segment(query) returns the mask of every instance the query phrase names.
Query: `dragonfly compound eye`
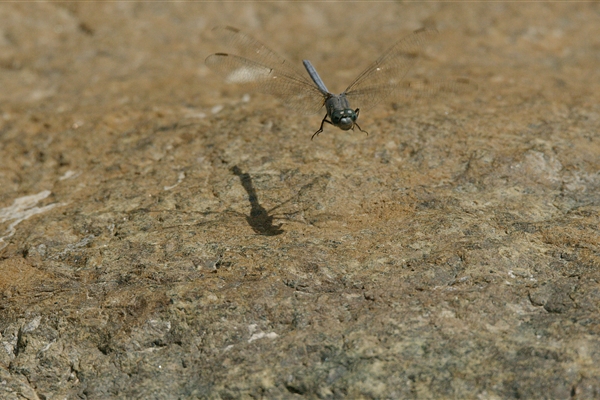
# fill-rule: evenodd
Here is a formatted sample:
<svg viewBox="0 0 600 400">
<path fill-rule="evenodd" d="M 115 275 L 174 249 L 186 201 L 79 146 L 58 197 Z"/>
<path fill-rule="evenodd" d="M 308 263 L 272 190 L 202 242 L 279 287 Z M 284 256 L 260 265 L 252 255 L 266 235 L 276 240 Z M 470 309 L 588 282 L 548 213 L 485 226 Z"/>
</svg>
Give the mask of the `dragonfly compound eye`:
<svg viewBox="0 0 600 400">
<path fill-rule="evenodd" d="M 351 129 L 354 125 L 354 121 L 356 120 L 356 115 L 354 111 L 350 109 L 345 109 L 343 110 L 336 110 L 332 113 L 331 118 L 332 124 L 339 128 L 343 130 L 347 130 Z"/>
<path fill-rule="evenodd" d="M 351 129 L 354 125 L 354 124 L 353 120 L 349 117 L 343 117 L 337 125 L 337 126 L 343 130 L 347 130 Z"/>
</svg>

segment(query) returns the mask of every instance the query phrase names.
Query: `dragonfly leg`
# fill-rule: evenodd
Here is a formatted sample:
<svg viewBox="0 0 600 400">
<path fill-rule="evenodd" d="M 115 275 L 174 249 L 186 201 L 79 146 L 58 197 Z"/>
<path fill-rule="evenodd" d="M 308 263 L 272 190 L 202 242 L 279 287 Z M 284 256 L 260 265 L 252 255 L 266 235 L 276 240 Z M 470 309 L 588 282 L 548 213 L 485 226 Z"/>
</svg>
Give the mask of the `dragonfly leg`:
<svg viewBox="0 0 600 400">
<path fill-rule="evenodd" d="M 358 126 L 359 131 L 366 133 L 368 136 L 368 132 L 361 129 L 361 128 L 355 121 L 354 124 L 357 128 Z M 356 116 L 358 119 L 359 111 L 361 111 L 357 108 L 355 111 Z"/>
<path fill-rule="evenodd" d="M 323 119 L 320 126 L 319 130 L 318 130 L 312 135 L 311 140 L 313 140 L 315 136 L 318 136 L 322 131 L 323 133 L 323 127 L 325 122 L 332 124 L 331 122 L 327 120 L 327 114 L 326 114 Z"/>
<path fill-rule="evenodd" d="M 368 134 L 368 132 L 362 129 L 361 128 L 356 122 L 354 124 L 357 128 L 358 126 L 359 131 L 360 131 L 366 134 L 367 136 Z"/>
</svg>

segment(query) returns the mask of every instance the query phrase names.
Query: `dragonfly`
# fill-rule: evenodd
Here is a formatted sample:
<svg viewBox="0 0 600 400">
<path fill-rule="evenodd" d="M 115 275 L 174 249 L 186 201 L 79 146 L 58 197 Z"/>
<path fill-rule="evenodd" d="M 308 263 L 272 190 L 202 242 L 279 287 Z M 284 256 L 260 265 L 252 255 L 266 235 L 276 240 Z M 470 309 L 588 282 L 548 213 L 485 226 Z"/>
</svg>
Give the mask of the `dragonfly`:
<svg viewBox="0 0 600 400">
<path fill-rule="evenodd" d="M 302 60 L 308 77 L 301 73 L 282 57 L 259 41 L 235 28 L 227 26 L 214 28 L 213 31 L 218 40 L 233 49 L 235 53 L 215 53 L 206 58 L 205 63 L 212 71 L 222 76 L 227 83 L 249 85 L 254 90 L 276 96 L 290 109 L 306 114 L 316 114 L 325 107 L 326 113 L 321 122 L 320 128 L 312 135 L 311 140 L 323 132 L 325 123 L 335 126 L 345 131 L 356 128 L 360 131 L 368 134 L 357 123 L 360 111 L 371 109 L 386 99 L 395 97 L 399 93 L 411 88 L 410 83 L 403 84 L 405 77 L 418 58 L 420 49 L 438 35 L 438 30 L 422 28 L 403 38 L 392 46 L 370 65 L 340 94 L 331 93 L 309 60 Z M 454 88 L 454 83 L 429 83 L 421 88 L 411 87 L 432 94 L 444 88 Z M 469 85 L 469 81 L 463 80 L 463 84 Z M 350 104 L 354 104 L 357 108 L 352 108 Z"/>
</svg>

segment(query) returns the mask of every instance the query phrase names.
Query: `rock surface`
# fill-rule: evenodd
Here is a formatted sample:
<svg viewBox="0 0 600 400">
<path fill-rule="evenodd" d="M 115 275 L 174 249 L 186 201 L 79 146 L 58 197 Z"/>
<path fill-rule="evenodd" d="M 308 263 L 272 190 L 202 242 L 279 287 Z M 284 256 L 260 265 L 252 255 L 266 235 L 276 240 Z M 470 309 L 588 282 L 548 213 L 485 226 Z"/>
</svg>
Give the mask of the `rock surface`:
<svg viewBox="0 0 600 400">
<path fill-rule="evenodd" d="M 117 398 L 600 398 L 600 68 L 600 3 L 345 4 L 301 3 L 47 3 L 0 4 L 0 399 Z M 437 27 L 442 37 L 427 47 L 410 77 L 442 80 L 465 76 L 480 85 L 476 93 L 446 94 L 414 102 L 391 101 L 361 113 L 360 124 L 370 135 L 328 127 L 315 141 L 309 140 L 323 116 L 305 117 L 283 107 L 278 100 L 224 84 L 202 64 L 206 55 L 223 49 L 209 37 L 213 25 L 233 25 L 253 34 L 296 64 L 309 57 L 331 89 L 340 91 L 391 43 L 421 26 Z"/>
</svg>

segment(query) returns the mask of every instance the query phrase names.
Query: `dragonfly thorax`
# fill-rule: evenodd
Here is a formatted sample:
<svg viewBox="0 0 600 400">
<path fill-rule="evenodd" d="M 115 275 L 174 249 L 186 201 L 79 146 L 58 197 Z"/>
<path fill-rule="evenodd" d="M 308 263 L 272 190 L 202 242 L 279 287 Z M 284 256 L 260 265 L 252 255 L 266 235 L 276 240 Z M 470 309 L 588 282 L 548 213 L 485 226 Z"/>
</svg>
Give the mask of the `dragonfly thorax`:
<svg viewBox="0 0 600 400">
<path fill-rule="evenodd" d="M 357 113 L 351 109 L 348 101 L 344 93 L 339 95 L 332 95 L 325 102 L 327 113 L 330 118 L 333 125 L 343 130 L 348 130 L 353 128 L 357 117 Z"/>
</svg>

